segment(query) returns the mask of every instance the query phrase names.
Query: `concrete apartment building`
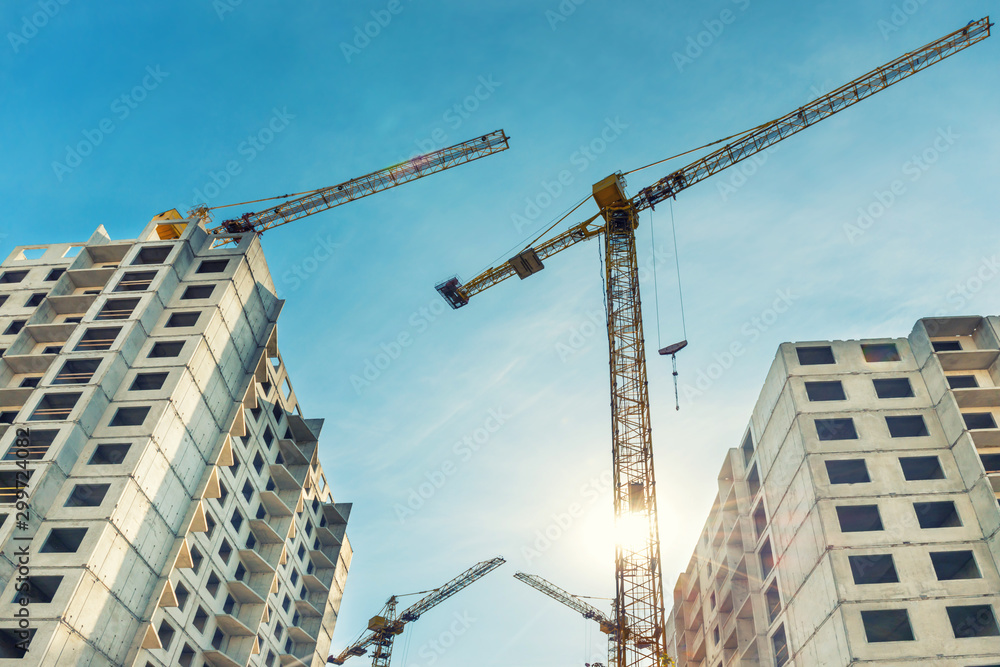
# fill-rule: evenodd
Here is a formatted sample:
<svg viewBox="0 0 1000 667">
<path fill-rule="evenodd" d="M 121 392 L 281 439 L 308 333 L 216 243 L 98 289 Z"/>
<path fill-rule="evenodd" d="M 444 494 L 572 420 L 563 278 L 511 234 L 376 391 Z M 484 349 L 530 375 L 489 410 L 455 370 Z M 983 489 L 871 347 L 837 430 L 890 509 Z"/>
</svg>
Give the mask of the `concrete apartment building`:
<svg viewBox="0 0 1000 667">
<path fill-rule="evenodd" d="M 965 667 L 1000 666 L 1000 511 L 997 499 L 1000 488 L 1000 362 L 1000 317 L 956 317 L 919 320 L 908 338 L 781 344 L 739 446 L 729 450 L 718 478 L 719 493 L 688 567 L 677 579 L 669 622 L 670 652 L 682 667 L 749 665 L 813 667 L 851 665 Z"/>
<path fill-rule="evenodd" d="M 43 666 L 218 667 L 324 665 L 352 555 L 345 533 L 351 505 L 334 502 L 317 457 L 322 420 L 303 418 L 278 349 L 276 324 L 281 308 L 257 237 L 212 237 L 201 226 L 172 212 L 155 217 L 136 240 L 112 241 L 101 227 L 86 243 L 17 247 L 0 268 L 0 665 Z M 20 513 L 18 491 L 26 476 L 27 517 Z"/>
</svg>

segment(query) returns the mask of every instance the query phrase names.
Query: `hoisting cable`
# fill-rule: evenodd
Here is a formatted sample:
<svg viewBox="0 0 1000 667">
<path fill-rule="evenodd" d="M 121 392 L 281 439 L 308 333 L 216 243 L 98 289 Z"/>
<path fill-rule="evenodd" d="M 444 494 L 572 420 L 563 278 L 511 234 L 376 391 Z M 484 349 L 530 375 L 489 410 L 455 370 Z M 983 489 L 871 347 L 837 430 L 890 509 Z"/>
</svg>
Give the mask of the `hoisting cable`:
<svg viewBox="0 0 1000 667">
<path fill-rule="evenodd" d="M 649 224 L 651 235 L 651 245 L 653 256 L 653 270 L 654 292 L 657 332 L 657 349 L 662 348 L 661 331 L 660 304 L 658 293 L 657 262 L 652 209 L 650 209 Z"/>
<path fill-rule="evenodd" d="M 667 347 L 659 350 L 661 355 L 670 354 L 672 362 L 672 373 L 674 381 L 675 395 L 675 409 L 679 411 L 679 395 L 678 376 L 676 354 L 687 345 L 686 320 L 684 311 L 683 298 L 679 261 L 679 250 L 676 237 L 676 228 L 673 207 L 673 199 L 670 199 L 671 225 L 674 249 L 678 291 L 682 324 L 683 340 Z"/>
<path fill-rule="evenodd" d="M 404 642 L 402 654 L 402 659 L 399 664 L 407 665 L 411 639 L 413 633 L 412 632 L 406 633 L 406 637 L 404 638 Z"/>
<path fill-rule="evenodd" d="M 743 136 L 776 122 L 773 120 L 761 124 L 755 127 L 706 144 L 651 163 L 625 172 L 623 176 L 652 167 L 706 148 Z"/>
<path fill-rule="evenodd" d="M 575 211 L 591 197 L 589 196 L 585 196 L 570 210 L 537 236 L 531 241 L 525 245 L 524 249 L 530 247 L 542 237 Z"/>
<path fill-rule="evenodd" d="M 737 137 L 741 137 L 745 134 L 748 134 L 763 127 L 775 121 L 771 121 L 768 123 L 763 123 L 755 127 L 736 134 L 732 134 L 727 137 L 712 142 L 683 152 L 676 155 L 671 155 L 655 162 L 651 162 L 644 167 L 638 167 L 625 172 L 624 175 L 627 176 L 636 172 L 641 171 L 665 162 L 669 162 L 678 158 L 708 148 Z"/>
<path fill-rule="evenodd" d="M 671 222 L 673 242 L 674 246 L 675 262 L 677 278 L 682 326 L 683 339 L 687 341 L 686 326 L 686 322 L 684 308 L 679 261 L 679 248 L 677 243 L 676 234 L 673 205 L 673 198 L 670 202 Z"/>
<path fill-rule="evenodd" d="M 242 202 L 238 203 L 208 207 L 209 210 L 213 210 L 230 207 L 239 206 L 278 199 L 283 199 L 291 197 L 316 193 L 326 188 L 320 188 L 320 189 L 276 196 Z"/>
<path fill-rule="evenodd" d="M 514 250 L 519 247 L 524 250 L 530 247 L 543 236 L 564 220 L 586 202 L 591 197 L 587 195 L 576 204 L 562 215 L 546 229 L 537 236 L 522 247 L 523 239 L 493 260 L 490 265 L 479 272 L 480 275 L 490 268 L 496 267 L 498 262 L 509 257 Z"/>
</svg>

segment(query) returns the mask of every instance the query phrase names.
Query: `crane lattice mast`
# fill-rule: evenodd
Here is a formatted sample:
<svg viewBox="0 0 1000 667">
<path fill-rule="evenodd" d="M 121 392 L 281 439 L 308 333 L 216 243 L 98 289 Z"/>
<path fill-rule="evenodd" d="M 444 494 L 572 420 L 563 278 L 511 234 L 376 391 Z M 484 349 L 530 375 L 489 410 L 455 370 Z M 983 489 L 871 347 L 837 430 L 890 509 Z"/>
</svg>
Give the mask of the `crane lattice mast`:
<svg viewBox="0 0 1000 667">
<path fill-rule="evenodd" d="M 479 563 L 438 588 L 432 590 L 424 597 L 397 615 L 398 596 L 391 596 L 379 614 L 371 618 L 368 625 L 369 631 L 348 647 L 337 656 L 330 655 L 327 661 L 341 666 L 350 656 L 364 656 L 369 648 L 374 646 L 372 667 L 388 667 L 390 663 L 392 648 L 395 637 L 402 633 L 406 624 L 419 619 L 423 614 L 497 568 L 505 562 L 501 556 Z"/>
<path fill-rule="evenodd" d="M 626 195 L 623 175 L 615 173 L 592 187 L 599 213 L 535 247 L 529 247 L 500 266 L 490 268 L 464 285 L 455 277 L 436 286 L 439 292 L 454 309 L 467 305 L 471 297 L 515 275 L 523 279 L 545 268 L 542 260 L 576 244 L 603 234 L 611 390 L 613 471 L 615 517 L 619 528 L 629 524 L 635 540 L 620 540 L 616 547 L 616 589 L 614 621 L 619 633 L 617 667 L 662 667 L 668 660 L 665 645 L 665 618 L 647 378 L 635 238 L 639 212 L 652 207 L 703 180 L 990 36 L 991 24 L 987 16 L 884 65 L 778 119 L 749 130 L 721 148 L 653 183 L 631 198 Z"/>
</svg>

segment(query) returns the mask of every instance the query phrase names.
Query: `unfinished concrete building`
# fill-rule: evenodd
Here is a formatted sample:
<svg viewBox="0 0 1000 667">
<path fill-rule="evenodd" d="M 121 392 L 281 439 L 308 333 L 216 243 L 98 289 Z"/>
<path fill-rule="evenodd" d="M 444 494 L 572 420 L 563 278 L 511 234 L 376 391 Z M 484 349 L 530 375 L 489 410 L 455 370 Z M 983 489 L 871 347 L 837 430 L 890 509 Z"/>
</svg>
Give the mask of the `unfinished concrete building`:
<svg viewBox="0 0 1000 667">
<path fill-rule="evenodd" d="M 1000 665 L 1000 577 L 1000 511 L 997 499 L 1000 488 L 1000 341 L 1000 318 L 958 317 L 919 320 L 908 338 L 781 344 L 739 447 L 729 450 L 718 478 L 719 493 L 687 569 L 677 580 L 670 620 L 670 652 L 682 667 L 753 665 L 813 667 L 857 665 L 971 667 Z"/>
<path fill-rule="evenodd" d="M 345 533 L 351 505 L 334 502 L 317 457 L 322 420 L 304 418 L 278 351 L 276 325 L 281 307 L 256 235 L 249 234 L 219 247 L 200 225 L 173 212 L 155 218 L 135 241 L 112 241 L 101 227 L 86 243 L 17 247 L 0 268 L 0 665 L 47 666 L 219 667 L 325 665 L 352 553 Z"/>
</svg>

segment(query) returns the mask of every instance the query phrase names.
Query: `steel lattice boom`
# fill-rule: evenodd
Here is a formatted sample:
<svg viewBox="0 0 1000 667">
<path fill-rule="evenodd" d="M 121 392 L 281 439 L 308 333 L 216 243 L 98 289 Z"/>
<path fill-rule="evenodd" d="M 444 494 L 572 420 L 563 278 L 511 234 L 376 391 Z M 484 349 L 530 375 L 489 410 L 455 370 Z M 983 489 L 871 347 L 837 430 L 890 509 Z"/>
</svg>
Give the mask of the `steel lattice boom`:
<svg viewBox="0 0 1000 667">
<path fill-rule="evenodd" d="M 349 657 L 365 655 L 368 649 L 374 646 L 372 667 L 389 667 L 393 643 L 396 636 L 402 633 L 406 624 L 419 619 L 421 615 L 497 568 L 505 562 L 501 556 L 479 563 L 441 586 L 429 592 L 426 596 L 396 615 L 398 600 L 397 596 L 391 597 L 378 615 L 371 618 L 368 625 L 369 632 L 349 646 L 337 656 L 329 656 L 327 661 L 341 666 Z"/>
<path fill-rule="evenodd" d="M 514 577 L 580 613 L 586 618 L 592 619 L 601 623 L 612 623 L 605 614 L 595 607 L 539 576 L 518 572 Z"/>
<path fill-rule="evenodd" d="M 258 233 L 293 221 L 418 179 L 508 149 L 508 138 L 502 129 L 477 138 L 426 154 L 417 156 L 407 161 L 340 184 L 318 190 L 259 212 L 247 213 L 238 218 L 224 221 L 220 226 L 210 229 L 210 233 L 219 234 L 250 232 Z"/>
<path fill-rule="evenodd" d="M 816 100 L 778 119 L 754 129 L 733 142 L 689 165 L 670 174 L 640 191 L 632 201 L 638 211 L 650 208 L 683 190 L 703 180 L 852 105 L 988 37 L 990 33 L 989 17 L 985 17 L 876 69 Z"/>
<path fill-rule="evenodd" d="M 608 663 L 610 667 L 616 665 L 618 651 L 617 646 L 618 637 L 617 626 L 600 610 L 561 588 L 539 576 L 518 572 L 513 576 L 519 580 L 583 615 L 584 617 L 598 622 L 602 632 L 608 634 Z"/>
<path fill-rule="evenodd" d="M 532 248 L 528 248 L 498 267 L 492 267 L 463 286 L 456 277 L 436 287 L 454 309 L 468 304 L 470 297 L 515 275 L 523 279 L 545 268 L 541 261 L 578 243 L 603 234 L 610 369 L 614 495 L 616 523 L 616 596 L 612 621 L 617 635 L 617 667 L 662 667 L 670 662 L 665 646 L 666 634 L 645 351 L 635 241 L 638 213 L 820 121 L 988 37 L 991 25 L 987 17 L 907 54 L 774 121 L 756 127 L 720 149 L 663 178 L 629 199 L 622 174 L 615 174 L 594 185 L 592 193 L 600 213 Z"/>
</svg>

